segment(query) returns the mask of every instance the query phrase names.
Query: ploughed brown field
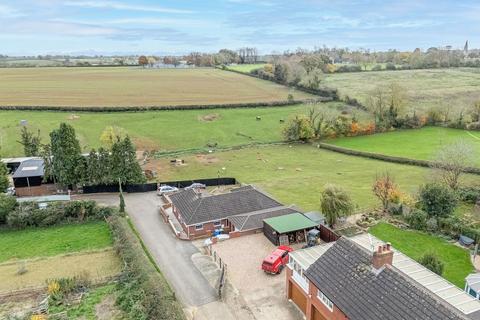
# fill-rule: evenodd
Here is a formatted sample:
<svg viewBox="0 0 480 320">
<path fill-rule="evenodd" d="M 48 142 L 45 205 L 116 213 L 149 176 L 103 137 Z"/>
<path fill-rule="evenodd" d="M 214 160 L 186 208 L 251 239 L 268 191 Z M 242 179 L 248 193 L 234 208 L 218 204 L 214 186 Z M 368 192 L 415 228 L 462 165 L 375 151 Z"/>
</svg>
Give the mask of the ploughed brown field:
<svg viewBox="0 0 480 320">
<path fill-rule="evenodd" d="M 42 106 L 109 107 L 183 105 L 212 105 L 282 101 L 287 100 L 288 94 L 293 94 L 295 99 L 311 98 L 311 95 L 270 82 L 231 72 L 208 68 L 188 69 L 151 69 L 120 67 L 90 67 L 88 68 L 10 68 L 0 69 L 0 106 Z"/>
</svg>

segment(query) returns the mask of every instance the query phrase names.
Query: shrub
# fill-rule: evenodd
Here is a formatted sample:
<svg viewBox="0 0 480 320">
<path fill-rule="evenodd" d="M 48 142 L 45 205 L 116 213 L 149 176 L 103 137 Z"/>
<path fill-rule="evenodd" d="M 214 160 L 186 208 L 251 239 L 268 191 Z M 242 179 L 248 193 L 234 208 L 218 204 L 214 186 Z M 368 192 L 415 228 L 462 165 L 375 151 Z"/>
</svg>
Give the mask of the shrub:
<svg viewBox="0 0 480 320">
<path fill-rule="evenodd" d="M 425 230 L 427 226 L 427 224 L 428 214 L 425 212 L 421 210 L 415 209 L 406 217 L 407 222 L 413 229 L 420 230 Z"/>
<path fill-rule="evenodd" d="M 478 122 L 473 122 L 468 124 L 467 127 L 468 130 L 480 130 L 480 121 Z"/>
<path fill-rule="evenodd" d="M 432 217 L 428 219 L 426 225 L 427 230 L 431 232 L 436 232 L 438 229 L 438 222 L 436 218 L 434 217 Z"/>
<path fill-rule="evenodd" d="M 459 200 L 465 202 L 473 204 L 476 204 L 479 200 L 480 202 L 480 187 L 460 187 L 457 191 L 457 193 Z"/>
<path fill-rule="evenodd" d="M 14 210 L 16 206 L 17 203 L 15 197 L 11 196 L 8 196 L 0 193 L 0 224 L 2 224 L 6 223 L 7 218 L 8 214 Z"/>
<path fill-rule="evenodd" d="M 394 64 L 390 62 L 386 64 L 385 69 L 388 70 L 396 70 L 396 68 L 395 64 Z"/>
<path fill-rule="evenodd" d="M 451 215 L 457 205 L 458 200 L 455 192 L 446 186 L 442 184 L 436 183 L 429 183 L 420 188 L 420 202 L 421 208 L 429 214 L 429 216 L 445 217 Z"/>
<path fill-rule="evenodd" d="M 441 276 L 443 274 L 444 266 L 443 262 L 441 261 L 435 253 L 431 252 L 426 252 L 421 258 L 419 262 L 428 269 L 437 274 Z"/>
<path fill-rule="evenodd" d="M 99 207 L 95 201 L 72 201 L 65 203 L 51 203 L 45 208 L 39 208 L 37 203 L 31 202 L 25 202 L 18 206 L 7 215 L 7 223 L 11 228 L 22 229 L 28 227 L 38 227 L 49 226 L 65 222 L 80 222 L 88 220 L 96 220 L 103 219 L 114 214 L 116 212 L 113 208 L 105 207 Z"/>
<path fill-rule="evenodd" d="M 378 64 L 374 66 L 373 66 L 371 70 L 374 71 L 381 71 L 382 69 L 382 65 Z"/>
<path fill-rule="evenodd" d="M 289 120 L 283 130 L 283 136 L 286 141 L 308 141 L 314 137 L 314 131 L 311 123 L 308 117 L 304 115 L 297 115 Z"/>
</svg>

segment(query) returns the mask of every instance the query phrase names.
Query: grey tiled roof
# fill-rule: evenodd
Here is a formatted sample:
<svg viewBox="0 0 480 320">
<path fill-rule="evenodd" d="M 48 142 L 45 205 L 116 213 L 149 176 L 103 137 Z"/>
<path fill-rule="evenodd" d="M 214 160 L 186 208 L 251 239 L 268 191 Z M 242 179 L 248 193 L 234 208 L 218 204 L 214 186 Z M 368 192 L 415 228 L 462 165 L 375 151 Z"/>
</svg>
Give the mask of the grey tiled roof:
<svg viewBox="0 0 480 320">
<path fill-rule="evenodd" d="M 185 221 L 187 225 L 198 224 L 214 220 L 224 219 L 231 216 L 249 213 L 256 211 L 282 206 L 282 204 L 263 193 L 252 187 L 246 187 L 229 193 L 217 195 L 205 196 L 200 196 L 193 190 L 182 190 L 169 196 L 173 204 L 180 213 Z"/>
<path fill-rule="evenodd" d="M 238 230 L 243 231 L 255 229 L 259 229 L 263 227 L 263 220 L 268 218 L 280 216 L 297 212 L 299 211 L 293 209 L 289 207 L 275 207 L 268 209 L 254 212 L 242 215 L 238 215 L 229 217 L 228 219 Z"/>
<path fill-rule="evenodd" d="M 371 254 L 354 242 L 342 237 L 314 263 L 308 268 L 305 274 L 324 294 L 330 300 L 351 320 L 400 320 L 409 319 L 424 320 L 469 319 L 452 307 L 448 305 L 428 291 L 421 287 L 412 280 L 395 268 L 390 266 L 385 268 L 380 273 L 374 273 L 371 264 Z"/>
<path fill-rule="evenodd" d="M 44 174 L 44 163 L 43 159 L 28 159 L 30 160 L 23 161 L 17 169 L 13 175 L 14 179 L 18 178 L 35 177 L 42 177 Z"/>
</svg>

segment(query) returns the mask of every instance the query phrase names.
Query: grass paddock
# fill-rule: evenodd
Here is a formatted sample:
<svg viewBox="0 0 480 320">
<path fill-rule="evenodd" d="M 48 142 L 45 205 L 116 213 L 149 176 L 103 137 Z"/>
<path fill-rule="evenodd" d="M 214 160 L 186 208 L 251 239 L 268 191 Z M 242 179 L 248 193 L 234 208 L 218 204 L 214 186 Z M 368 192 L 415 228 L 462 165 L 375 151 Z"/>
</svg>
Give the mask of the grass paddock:
<svg viewBox="0 0 480 320">
<path fill-rule="evenodd" d="M 423 160 L 434 160 L 440 149 L 449 144 L 462 140 L 469 144 L 474 154 L 474 158 L 477 166 L 480 166 L 480 132 L 462 130 L 438 127 L 425 127 L 421 129 L 409 130 L 401 130 L 365 136 L 339 138 L 326 141 L 331 144 L 350 149 L 394 156 Z"/>
</svg>

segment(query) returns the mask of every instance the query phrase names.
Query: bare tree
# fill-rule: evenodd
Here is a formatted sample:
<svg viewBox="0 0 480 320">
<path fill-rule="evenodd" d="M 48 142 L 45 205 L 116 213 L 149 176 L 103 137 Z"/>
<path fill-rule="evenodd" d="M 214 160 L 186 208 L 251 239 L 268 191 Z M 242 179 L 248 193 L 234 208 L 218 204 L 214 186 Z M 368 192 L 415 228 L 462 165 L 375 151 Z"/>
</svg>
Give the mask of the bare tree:
<svg viewBox="0 0 480 320">
<path fill-rule="evenodd" d="M 473 150 L 470 144 L 462 140 L 456 142 L 446 146 L 440 150 L 432 166 L 438 173 L 441 180 L 447 185 L 454 190 L 458 188 L 460 177 L 465 168 L 472 166 L 473 162 Z"/>
</svg>

